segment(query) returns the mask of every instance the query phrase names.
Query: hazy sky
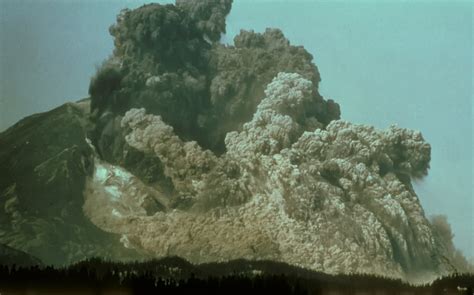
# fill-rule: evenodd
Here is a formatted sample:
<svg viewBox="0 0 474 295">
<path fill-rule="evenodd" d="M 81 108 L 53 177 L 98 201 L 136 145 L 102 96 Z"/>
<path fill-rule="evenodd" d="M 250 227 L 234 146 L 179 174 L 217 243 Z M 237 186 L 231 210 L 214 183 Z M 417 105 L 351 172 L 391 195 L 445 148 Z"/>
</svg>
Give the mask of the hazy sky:
<svg viewBox="0 0 474 295">
<path fill-rule="evenodd" d="M 313 55 L 322 77 L 320 91 L 327 98 L 334 98 L 341 106 L 343 119 L 385 128 L 394 123 L 402 127 L 420 130 L 432 147 L 432 160 L 429 176 L 415 186 L 427 214 L 447 214 L 455 235 L 455 244 L 469 256 L 474 256 L 473 177 L 473 107 L 472 4 L 468 1 L 461 2 L 365 1 L 252 1 L 234 0 L 233 8 L 228 18 L 228 32 L 222 41 L 231 42 L 233 37 L 241 28 L 262 31 L 267 27 L 280 27 L 292 44 L 303 45 Z M 27 115 L 47 110 L 60 104 L 87 96 L 89 80 L 97 65 L 112 52 L 113 42 L 107 30 L 122 7 L 138 7 L 147 1 L 90 1 L 0 0 L 0 131 Z"/>
</svg>

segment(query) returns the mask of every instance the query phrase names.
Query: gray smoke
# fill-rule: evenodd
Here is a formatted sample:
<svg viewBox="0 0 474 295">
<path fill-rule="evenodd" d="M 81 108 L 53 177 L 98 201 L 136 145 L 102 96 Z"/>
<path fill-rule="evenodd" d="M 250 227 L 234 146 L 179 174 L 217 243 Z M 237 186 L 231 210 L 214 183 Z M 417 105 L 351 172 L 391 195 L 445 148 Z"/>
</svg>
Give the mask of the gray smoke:
<svg viewBox="0 0 474 295">
<path fill-rule="evenodd" d="M 406 278 L 427 278 L 469 268 L 452 244 L 452 235 L 445 221 L 435 218 L 429 222 L 411 185 L 412 180 L 425 176 L 429 168 L 431 148 L 420 132 L 392 126 L 385 131 L 340 120 L 340 105 L 319 95 L 320 74 L 309 53 L 302 46 L 292 46 L 279 29 L 267 29 L 263 34 L 245 30 L 235 37 L 235 47 L 217 43 L 221 33 L 225 32 L 225 17 L 230 11 L 231 1 L 177 1 L 177 6 L 152 4 L 121 13 L 111 30 L 116 46 L 114 53 L 91 81 L 92 117 L 95 124 L 93 140 L 101 158 L 96 160 L 96 173 L 87 181 L 85 213 L 96 225 L 108 231 L 121 234 L 124 245 L 156 256 L 179 255 L 197 263 L 241 258 L 276 260 L 331 273 L 367 272 Z"/>
</svg>

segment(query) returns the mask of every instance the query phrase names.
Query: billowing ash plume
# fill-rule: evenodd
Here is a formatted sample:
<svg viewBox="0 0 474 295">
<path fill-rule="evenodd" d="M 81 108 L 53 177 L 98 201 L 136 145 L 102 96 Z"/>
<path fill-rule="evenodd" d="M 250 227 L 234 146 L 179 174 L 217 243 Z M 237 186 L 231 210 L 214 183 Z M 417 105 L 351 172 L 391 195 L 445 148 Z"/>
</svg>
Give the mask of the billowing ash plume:
<svg viewBox="0 0 474 295">
<path fill-rule="evenodd" d="M 214 42 L 219 41 L 221 34 L 226 32 L 225 18 L 231 10 L 232 0 L 205 0 L 201 1 L 183 0 L 177 0 L 176 3 L 177 6 L 184 9 L 191 18 L 196 20 L 196 28 L 206 37 Z"/>
<path fill-rule="evenodd" d="M 114 55 L 100 68 L 90 85 L 91 107 L 96 123 L 94 141 L 105 159 L 115 162 L 122 156 L 121 143 L 114 140 L 121 134 L 120 125 L 109 118 L 124 114 L 130 108 L 146 108 L 149 113 L 160 115 L 165 122 L 173 127 L 176 133 L 183 138 L 195 140 L 201 145 L 218 153 L 224 152 L 224 139 L 227 132 L 235 130 L 251 118 L 264 94 L 265 86 L 280 72 L 296 72 L 313 82 L 312 101 L 307 106 L 306 116 L 312 116 L 325 125 L 339 117 L 339 106 L 331 100 L 325 101 L 317 91 L 320 76 L 316 66 L 311 62 L 312 56 L 302 47 L 292 46 L 279 29 L 268 29 L 264 34 L 242 31 L 235 39 L 235 46 L 225 46 L 215 42 L 209 43 L 209 38 L 216 42 L 215 34 L 224 32 L 224 18 L 230 8 L 230 1 L 179 1 L 177 6 L 153 4 L 147 5 L 133 11 L 125 10 L 118 16 L 117 23 L 109 29 L 115 40 Z"/>
<path fill-rule="evenodd" d="M 273 259 L 328 272 L 368 272 L 408 278 L 440 274 L 452 271 L 451 267 L 466 267 L 454 260 L 451 237 L 446 237 L 437 219 L 428 222 L 410 180 L 426 175 L 430 159 L 430 147 L 419 132 L 392 126 L 385 131 L 340 120 L 339 104 L 325 99 L 317 92 L 320 76 L 311 56 L 303 47 L 292 46 L 279 29 L 267 29 L 263 34 L 243 30 L 235 39 L 235 47 L 217 43 L 225 28 L 225 16 L 230 12 L 231 0 L 177 1 L 176 5 L 147 5 L 132 11 L 123 11 L 110 31 L 115 39 L 115 53 L 99 70 L 90 85 L 92 119 L 95 125 L 92 139 L 101 159 L 96 159 L 94 175 L 86 182 L 84 211 L 91 221 L 104 230 L 121 234 L 124 245 L 155 256 L 180 255 L 194 262 L 217 261 L 238 258 Z"/>
</svg>

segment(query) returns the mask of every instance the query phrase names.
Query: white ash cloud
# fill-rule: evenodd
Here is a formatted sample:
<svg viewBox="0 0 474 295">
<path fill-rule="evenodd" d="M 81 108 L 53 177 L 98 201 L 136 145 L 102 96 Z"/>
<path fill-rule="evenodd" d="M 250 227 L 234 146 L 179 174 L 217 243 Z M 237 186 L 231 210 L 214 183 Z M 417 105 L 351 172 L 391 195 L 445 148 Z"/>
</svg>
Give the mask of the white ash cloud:
<svg viewBox="0 0 474 295">
<path fill-rule="evenodd" d="M 251 121 L 245 123 L 241 131 L 229 132 L 226 137 L 226 152 L 221 157 L 201 148 L 196 142 L 185 142 L 175 135 L 172 127 L 164 123 L 159 116 L 149 114 L 143 109 L 132 109 L 122 118 L 122 127 L 125 131 L 127 144 L 147 154 L 152 154 L 163 162 L 165 174 L 170 177 L 178 193 L 189 196 L 192 201 L 188 208 L 158 211 L 152 216 L 126 216 L 116 222 L 113 231 L 127 236 L 129 243 L 156 256 L 178 255 L 196 262 L 218 261 L 238 258 L 273 259 L 327 272 L 358 272 L 381 273 L 398 277 L 412 278 L 416 275 L 434 275 L 449 272 L 449 267 L 443 259 L 438 246 L 439 236 L 425 216 L 419 201 L 410 184 L 410 179 L 424 175 L 429 167 L 430 147 L 419 132 L 392 126 L 386 130 L 378 130 L 369 126 L 352 124 L 342 120 L 332 121 L 325 129 L 319 122 L 304 118 L 304 105 L 311 96 L 312 83 L 299 74 L 279 73 L 265 89 L 266 97 L 261 101 Z"/>
</svg>

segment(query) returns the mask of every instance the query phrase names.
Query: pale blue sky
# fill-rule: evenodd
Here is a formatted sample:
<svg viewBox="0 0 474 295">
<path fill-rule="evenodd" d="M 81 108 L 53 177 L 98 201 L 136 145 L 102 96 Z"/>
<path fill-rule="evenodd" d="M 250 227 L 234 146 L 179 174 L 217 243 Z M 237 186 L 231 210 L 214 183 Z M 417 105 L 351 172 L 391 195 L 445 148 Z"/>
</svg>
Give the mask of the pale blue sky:
<svg viewBox="0 0 474 295">
<path fill-rule="evenodd" d="M 314 56 L 322 77 L 321 92 L 325 97 L 334 99 L 341 104 L 342 118 L 353 122 L 373 125 L 384 129 L 394 122 L 400 126 L 420 130 L 432 147 L 432 161 L 429 176 L 415 186 L 427 214 L 446 214 L 453 227 L 456 245 L 470 256 L 474 256 L 473 179 L 472 64 L 472 6 L 471 2 L 355 1 L 251 1 L 235 0 L 228 22 L 228 34 L 222 39 L 229 42 L 241 28 L 262 31 L 267 27 L 280 27 L 292 44 L 303 45 Z M 115 20 L 116 14 L 124 7 L 135 8 L 147 1 L 92 1 L 0 0 L 0 130 L 4 129 L 24 116 L 49 109 L 65 102 L 86 97 L 90 77 L 95 71 L 95 67 L 112 52 L 113 43 L 107 29 Z"/>
</svg>

